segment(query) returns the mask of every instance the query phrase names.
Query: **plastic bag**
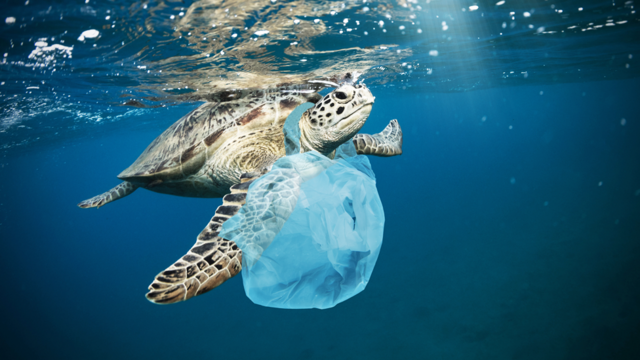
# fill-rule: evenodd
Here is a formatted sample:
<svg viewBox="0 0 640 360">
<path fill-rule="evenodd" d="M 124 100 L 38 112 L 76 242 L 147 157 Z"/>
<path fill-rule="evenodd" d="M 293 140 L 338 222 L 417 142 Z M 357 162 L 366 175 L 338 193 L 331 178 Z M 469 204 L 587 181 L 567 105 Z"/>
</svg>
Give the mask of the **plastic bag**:
<svg viewBox="0 0 640 360">
<path fill-rule="evenodd" d="M 337 150 L 336 157 L 345 159 L 331 160 L 315 151 L 285 157 L 278 160 L 270 172 L 254 182 L 249 189 L 246 203 L 236 215 L 224 223 L 220 237 L 234 241 L 243 251 L 243 281 L 246 294 L 254 303 L 270 307 L 295 309 L 310 308 L 330 308 L 364 290 L 370 278 L 381 247 L 384 227 L 384 212 L 375 185 L 375 178 L 368 159 L 364 156 L 347 157 L 356 151 L 349 141 L 345 148 Z"/>
</svg>

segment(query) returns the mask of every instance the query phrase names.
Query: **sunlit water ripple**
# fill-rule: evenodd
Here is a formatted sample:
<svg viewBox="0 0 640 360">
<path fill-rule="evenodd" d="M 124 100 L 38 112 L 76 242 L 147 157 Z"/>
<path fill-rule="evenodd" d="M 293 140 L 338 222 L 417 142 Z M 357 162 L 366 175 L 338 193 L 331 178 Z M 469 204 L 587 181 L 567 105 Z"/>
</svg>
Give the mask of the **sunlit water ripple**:
<svg viewBox="0 0 640 360">
<path fill-rule="evenodd" d="M 638 52 L 639 24 L 633 1 L 475 1 L 401 0 L 388 2 L 374 1 L 188 1 L 100 2 L 88 0 L 83 3 L 69 4 L 54 2 L 19 1 L 3 6 L 5 17 L 0 36 L 3 57 L 0 66 L 0 149 L 22 149 L 84 134 L 106 123 L 129 123 L 156 107 L 172 106 L 187 101 L 207 100 L 222 91 L 302 84 L 311 79 L 338 79 L 345 74 L 356 72 L 371 88 L 390 87 L 399 91 L 454 92 L 501 86 L 608 80 L 634 77 L 640 74 L 632 56 Z"/>
</svg>

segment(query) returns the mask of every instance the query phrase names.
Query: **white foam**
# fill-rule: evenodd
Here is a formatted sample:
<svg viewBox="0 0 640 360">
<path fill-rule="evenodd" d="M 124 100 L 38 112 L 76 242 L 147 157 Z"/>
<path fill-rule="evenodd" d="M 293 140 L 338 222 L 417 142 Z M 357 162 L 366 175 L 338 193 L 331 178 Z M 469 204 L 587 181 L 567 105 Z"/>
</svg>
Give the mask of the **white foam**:
<svg viewBox="0 0 640 360">
<path fill-rule="evenodd" d="M 282 90 L 283 93 L 313 93 L 316 91 L 312 90 Z"/>
<path fill-rule="evenodd" d="M 79 41 L 85 41 L 85 39 L 89 39 L 90 40 L 95 39 L 99 37 L 100 33 L 99 31 L 94 29 L 90 29 L 83 32 L 78 38 Z"/>
<path fill-rule="evenodd" d="M 35 43 L 36 48 L 31 52 L 28 58 L 35 61 L 35 63 L 31 63 L 25 64 L 25 66 L 32 67 L 46 67 L 55 62 L 56 58 L 62 57 L 63 58 L 72 58 L 72 53 L 73 47 L 69 47 L 62 45 L 58 44 L 54 44 L 50 46 L 45 42 L 41 40 Z"/>
<path fill-rule="evenodd" d="M 324 84 L 328 86 L 337 87 L 339 87 L 339 85 L 334 82 L 322 80 L 310 80 L 309 83 L 317 83 Z"/>
</svg>

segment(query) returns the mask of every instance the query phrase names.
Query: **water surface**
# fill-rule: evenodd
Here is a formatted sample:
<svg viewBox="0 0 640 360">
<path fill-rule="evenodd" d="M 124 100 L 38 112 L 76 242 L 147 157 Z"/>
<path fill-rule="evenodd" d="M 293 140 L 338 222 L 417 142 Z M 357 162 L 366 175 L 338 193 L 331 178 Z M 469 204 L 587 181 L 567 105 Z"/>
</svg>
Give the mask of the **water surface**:
<svg viewBox="0 0 640 360">
<path fill-rule="evenodd" d="M 0 39 L 3 57 L 0 66 L 0 265 L 6 281 L 1 313 L 3 358 L 19 359 L 224 357 L 304 359 L 405 358 L 462 359 L 632 359 L 640 357 L 639 293 L 640 269 L 640 120 L 636 105 L 640 87 L 638 76 L 638 19 L 633 1 L 333 1 L 65 2 L 4 2 Z M 395 117 L 404 129 L 404 155 L 391 158 L 371 158 L 386 216 L 384 244 L 370 283 L 364 292 L 330 310 L 285 311 L 260 307 L 246 299 L 239 276 L 208 294 L 171 306 L 152 305 L 143 296 L 154 275 L 187 251 L 221 200 L 182 198 L 141 191 L 97 210 L 80 210 L 74 204 L 117 185 L 116 175 L 130 164 L 158 134 L 203 101 L 236 89 L 286 87 L 313 79 L 338 79 L 356 71 L 377 99 L 363 132 L 376 133 Z M 99 30 L 98 38 L 77 40 L 85 30 Z"/>
</svg>

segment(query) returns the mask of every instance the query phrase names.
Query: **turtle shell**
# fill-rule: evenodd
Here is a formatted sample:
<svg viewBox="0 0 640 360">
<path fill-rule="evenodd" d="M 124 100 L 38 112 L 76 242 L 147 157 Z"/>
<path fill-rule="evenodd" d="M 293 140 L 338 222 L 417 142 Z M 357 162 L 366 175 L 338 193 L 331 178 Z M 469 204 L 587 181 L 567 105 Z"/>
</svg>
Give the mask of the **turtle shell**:
<svg viewBox="0 0 640 360">
<path fill-rule="evenodd" d="M 205 162 L 231 135 L 239 127 L 249 127 L 253 129 L 259 129 L 266 126 L 283 126 L 287 117 L 296 107 L 305 102 L 316 102 L 322 97 L 314 92 L 307 93 L 293 92 L 288 93 L 278 92 L 256 91 L 245 95 L 238 99 L 233 99 L 233 96 L 205 103 L 177 121 L 152 142 L 131 166 L 118 175 L 120 179 L 130 181 L 144 186 L 156 180 L 180 179 L 197 172 Z"/>
</svg>

